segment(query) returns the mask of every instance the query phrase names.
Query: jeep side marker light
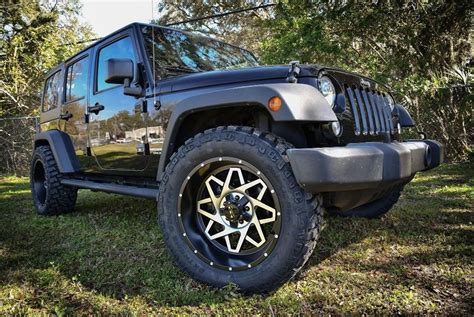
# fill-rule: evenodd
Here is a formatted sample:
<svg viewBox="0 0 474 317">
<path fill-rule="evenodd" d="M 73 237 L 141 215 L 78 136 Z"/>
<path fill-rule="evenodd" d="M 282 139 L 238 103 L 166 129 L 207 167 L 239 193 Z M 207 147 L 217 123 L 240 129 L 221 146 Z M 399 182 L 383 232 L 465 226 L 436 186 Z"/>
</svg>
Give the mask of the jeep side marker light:
<svg viewBox="0 0 474 317">
<path fill-rule="evenodd" d="M 270 98 L 268 102 L 268 106 L 270 110 L 276 112 L 280 110 L 282 105 L 282 101 L 280 97 L 276 96 L 275 96 L 271 98 Z"/>
</svg>

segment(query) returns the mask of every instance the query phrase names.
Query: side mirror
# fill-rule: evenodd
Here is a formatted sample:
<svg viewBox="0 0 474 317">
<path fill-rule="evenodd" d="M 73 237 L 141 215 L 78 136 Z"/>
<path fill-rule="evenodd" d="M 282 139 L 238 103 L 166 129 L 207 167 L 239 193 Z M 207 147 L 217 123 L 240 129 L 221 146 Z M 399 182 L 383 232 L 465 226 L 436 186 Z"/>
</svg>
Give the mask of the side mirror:
<svg viewBox="0 0 474 317">
<path fill-rule="evenodd" d="M 112 58 L 107 60 L 106 61 L 106 71 L 105 82 L 112 84 L 123 84 L 124 88 L 124 94 L 139 97 L 143 95 L 142 89 L 137 82 L 133 83 L 133 87 L 131 87 L 131 83 L 134 77 L 137 79 L 139 75 L 138 72 L 138 68 L 131 59 L 118 59 Z"/>
<path fill-rule="evenodd" d="M 134 73 L 134 67 L 132 59 L 116 59 L 112 58 L 107 60 L 106 61 L 106 71 L 105 82 L 112 84 L 123 84 L 125 80 L 132 81 Z"/>
</svg>

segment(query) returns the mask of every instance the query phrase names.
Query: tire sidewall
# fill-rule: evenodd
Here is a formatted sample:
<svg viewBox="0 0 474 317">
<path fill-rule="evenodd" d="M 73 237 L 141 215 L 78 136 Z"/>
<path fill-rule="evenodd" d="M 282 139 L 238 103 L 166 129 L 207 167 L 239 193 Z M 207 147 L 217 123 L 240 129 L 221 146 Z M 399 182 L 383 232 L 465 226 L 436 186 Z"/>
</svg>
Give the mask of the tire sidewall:
<svg viewBox="0 0 474 317">
<path fill-rule="evenodd" d="M 288 163 L 282 155 L 270 144 L 258 137 L 237 131 L 221 131 L 195 138 L 184 146 L 172 159 L 163 178 L 162 185 L 163 190 L 160 194 L 158 201 L 158 209 L 161 226 L 168 244 L 181 266 L 195 278 L 216 286 L 222 286 L 231 282 L 236 284 L 244 289 L 263 288 L 267 285 L 275 283 L 275 277 L 282 276 L 294 267 L 304 245 L 305 233 L 305 222 L 308 216 L 308 204 L 305 198 L 305 192 L 299 187 Z M 179 193 L 182 184 L 194 168 L 206 160 L 222 156 L 233 157 L 248 162 L 265 175 L 275 190 L 280 206 L 282 223 L 278 240 L 269 257 L 253 268 L 238 272 L 229 272 L 211 266 L 200 259 L 192 252 L 181 233 L 177 211 Z"/>
<path fill-rule="evenodd" d="M 46 214 L 48 203 L 50 199 L 50 173 L 48 173 L 47 162 L 45 154 L 40 147 L 36 148 L 32 158 L 32 162 L 30 172 L 30 185 L 33 198 L 33 202 L 38 214 Z M 34 187 L 34 179 L 35 167 L 38 161 L 41 163 L 43 167 L 45 176 L 45 181 L 47 185 L 45 199 L 44 203 L 41 203 L 38 198 L 36 191 Z"/>
</svg>

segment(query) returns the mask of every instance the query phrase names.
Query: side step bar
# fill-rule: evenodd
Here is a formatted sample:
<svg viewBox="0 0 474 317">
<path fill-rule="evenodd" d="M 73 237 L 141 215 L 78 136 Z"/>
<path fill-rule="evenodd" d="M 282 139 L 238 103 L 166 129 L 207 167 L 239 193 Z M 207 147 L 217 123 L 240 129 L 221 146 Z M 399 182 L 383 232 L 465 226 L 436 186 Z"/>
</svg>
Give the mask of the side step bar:
<svg viewBox="0 0 474 317">
<path fill-rule="evenodd" d="M 158 189 L 138 187 L 134 186 L 127 185 L 123 185 L 112 183 L 103 183 L 91 181 L 76 179 L 63 179 L 61 182 L 63 185 L 76 187 L 78 188 L 89 189 L 93 191 L 99 191 L 118 194 L 128 195 L 150 199 L 155 199 L 158 195 L 159 191 Z"/>
</svg>

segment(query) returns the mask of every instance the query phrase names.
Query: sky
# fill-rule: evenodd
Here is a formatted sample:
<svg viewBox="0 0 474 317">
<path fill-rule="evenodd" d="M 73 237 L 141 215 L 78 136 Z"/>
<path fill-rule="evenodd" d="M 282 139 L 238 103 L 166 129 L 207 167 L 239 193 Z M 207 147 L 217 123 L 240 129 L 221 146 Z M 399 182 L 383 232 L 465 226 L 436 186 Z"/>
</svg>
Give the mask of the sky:
<svg viewBox="0 0 474 317">
<path fill-rule="evenodd" d="M 103 37 L 128 24 L 134 22 L 149 22 L 152 18 L 152 0 L 80 0 L 83 5 L 82 12 L 83 20 L 90 24 L 98 37 Z M 158 0 L 154 0 L 153 2 L 156 8 Z"/>
</svg>

